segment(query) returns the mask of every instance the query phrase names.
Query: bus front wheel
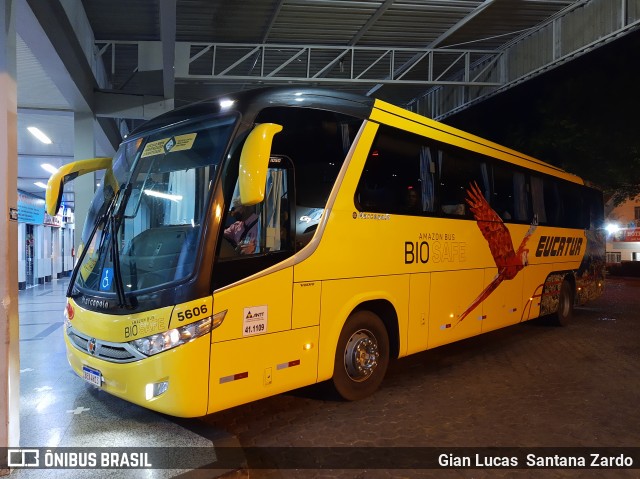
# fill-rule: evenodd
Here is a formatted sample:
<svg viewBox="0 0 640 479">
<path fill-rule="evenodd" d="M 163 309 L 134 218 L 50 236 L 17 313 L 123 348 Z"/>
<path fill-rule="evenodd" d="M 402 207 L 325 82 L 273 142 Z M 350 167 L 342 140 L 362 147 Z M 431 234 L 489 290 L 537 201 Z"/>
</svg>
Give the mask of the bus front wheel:
<svg viewBox="0 0 640 479">
<path fill-rule="evenodd" d="M 363 310 L 353 313 L 347 320 L 340 335 L 337 346 L 334 365 L 333 385 L 338 394 L 343 398 L 350 401 L 362 399 L 374 393 L 380 385 L 386 372 L 389 361 L 389 340 L 387 331 L 381 319 L 372 312 Z"/>
<path fill-rule="evenodd" d="M 566 326 L 570 321 L 573 315 L 574 293 L 571 283 L 565 279 L 560 286 L 558 309 L 554 316 L 554 323 L 559 326 Z"/>
</svg>

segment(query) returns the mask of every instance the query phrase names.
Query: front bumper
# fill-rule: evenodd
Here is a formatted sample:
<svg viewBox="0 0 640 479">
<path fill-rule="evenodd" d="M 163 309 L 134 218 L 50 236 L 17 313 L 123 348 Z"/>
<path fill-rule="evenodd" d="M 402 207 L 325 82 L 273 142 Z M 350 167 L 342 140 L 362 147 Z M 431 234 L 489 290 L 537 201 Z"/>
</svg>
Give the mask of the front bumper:
<svg viewBox="0 0 640 479">
<path fill-rule="evenodd" d="M 102 377 L 102 389 L 115 396 L 149 409 L 174 416 L 183 417 L 196 417 L 207 414 L 210 349 L 210 333 L 192 341 L 156 355 L 132 362 L 120 363 L 103 360 L 80 350 L 71 343 L 65 331 L 65 339 L 68 361 L 74 371 L 79 377 L 83 378 L 83 366 L 99 371 Z M 165 382 L 169 382 L 166 391 L 156 397 L 148 398 L 149 385 Z"/>
</svg>

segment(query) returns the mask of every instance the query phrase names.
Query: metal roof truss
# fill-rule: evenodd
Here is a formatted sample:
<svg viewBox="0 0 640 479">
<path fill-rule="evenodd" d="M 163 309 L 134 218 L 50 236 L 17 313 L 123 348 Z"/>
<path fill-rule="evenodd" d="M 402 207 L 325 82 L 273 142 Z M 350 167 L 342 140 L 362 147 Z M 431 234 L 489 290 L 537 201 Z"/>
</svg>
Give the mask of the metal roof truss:
<svg viewBox="0 0 640 479">
<path fill-rule="evenodd" d="M 176 46 L 175 65 L 175 80 L 219 81 L 224 80 L 242 81 L 287 82 L 381 84 L 499 86 L 499 66 L 502 56 L 501 52 L 482 49 L 433 48 L 429 49 L 314 45 L 223 43 L 177 42 Z M 141 51 L 141 43 L 145 44 L 145 51 L 154 51 L 147 46 L 155 42 L 101 41 L 96 44 L 101 55 L 108 55 L 105 64 L 111 66 L 113 76 L 117 73 L 119 45 L 136 46 Z"/>
</svg>

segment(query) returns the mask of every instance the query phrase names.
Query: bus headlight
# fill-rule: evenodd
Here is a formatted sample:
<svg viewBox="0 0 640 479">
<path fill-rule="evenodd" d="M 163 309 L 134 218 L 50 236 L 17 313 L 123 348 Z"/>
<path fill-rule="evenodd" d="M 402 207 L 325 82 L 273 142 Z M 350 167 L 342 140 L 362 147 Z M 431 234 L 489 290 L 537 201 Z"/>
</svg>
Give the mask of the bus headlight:
<svg viewBox="0 0 640 479">
<path fill-rule="evenodd" d="M 210 332 L 212 328 L 212 318 L 210 317 L 184 326 L 128 342 L 144 355 L 150 356 L 173 348 L 191 341 Z"/>
</svg>

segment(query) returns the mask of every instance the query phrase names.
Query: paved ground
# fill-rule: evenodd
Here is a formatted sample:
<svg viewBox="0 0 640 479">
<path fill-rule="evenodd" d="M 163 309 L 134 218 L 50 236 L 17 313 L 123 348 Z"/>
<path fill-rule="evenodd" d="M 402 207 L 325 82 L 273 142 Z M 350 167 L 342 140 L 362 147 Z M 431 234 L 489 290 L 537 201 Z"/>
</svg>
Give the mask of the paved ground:
<svg viewBox="0 0 640 479">
<path fill-rule="evenodd" d="M 68 282 L 65 278 L 19 292 L 20 350 L 20 445 L 25 448 L 90 447 L 108 446 L 113 447 L 199 447 L 205 450 L 212 447 L 211 441 L 179 426 L 166 417 L 111 396 L 89 385 L 75 375 L 67 363 L 62 331 L 63 323 L 63 312 L 66 302 L 65 293 Z M 11 473 L 10 479 L 77 478 L 118 477 L 139 478 L 143 471 L 148 479 L 165 479 L 185 471 L 159 469 L 147 471 L 131 470 L 16 469 Z"/>
<path fill-rule="evenodd" d="M 565 328 L 551 327 L 537 320 L 395 361 L 379 393 L 363 401 L 351 403 L 326 399 L 320 388 L 314 387 L 238 407 L 194 421 L 186 421 L 183 425 L 201 433 L 226 431 L 244 446 L 359 446 L 484 447 L 488 446 L 605 447 L 640 446 L 640 279 L 613 279 L 608 280 L 605 296 L 576 311 L 573 322 Z M 252 477 L 439 477 L 471 478 L 500 477 L 640 477 L 640 470 L 477 470 L 403 470 L 284 470 L 278 471 L 252 470 L 247 473 Z"/>
<path fill-rule="evenodd" d="M 378 394 L 354 404 L 327 397 L 321 387 L 312 387 L 235 408 L 199 419 L 179 420 L 151 412 L 94 389 L 75 376 L 66 363 L 61 331 L 66 281 L 58 281 L 20 293 L 21 401 L 21 445 L 25 447 L 132 446 L 199 447 L 221 453 L 223 446 L 276 447 L 275 456 L 292 450 L 297 459 L 334 460 L 336 467 L 330 470 L 248 469 L 224 474 L 228 478 L 495 478 L 640 478 L 640 470 L 478 469 L 445 470 L 423 469 L 338 469 L 342 464 L 357 464 L 370 456 L 377 465 L 404 457 L 416 459 L 416 450 L 399 449 L 409 447 L 436 447 L 455 452 L 457 447 L 552 447 L 640 447 L 640 279 L 609 279 L 604 297 L 576 311 L 574 321 L 566 328 L 549 327 L 540 322 L 525 323 L 394 362 Z M 198 473 L 175 470 L 122 471 L 104 470 L 14 470 L 12 478 L 104 477 L 220 477 L 222 471 L 205 470 Z M 290 446 L 311 447 L 300 451 Z"/>
</svg>

